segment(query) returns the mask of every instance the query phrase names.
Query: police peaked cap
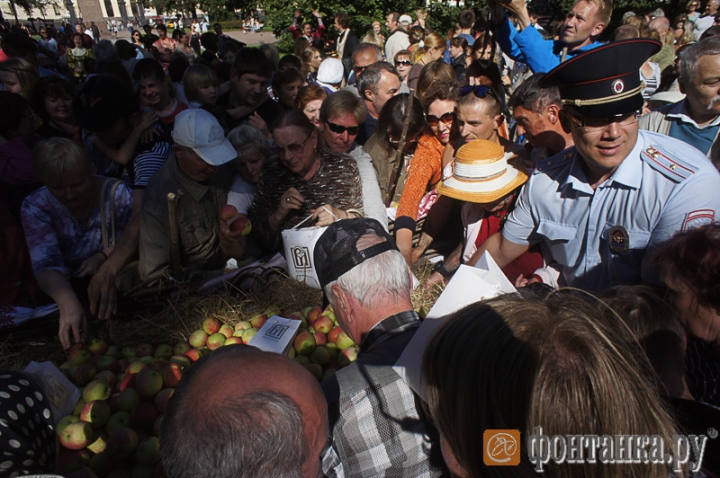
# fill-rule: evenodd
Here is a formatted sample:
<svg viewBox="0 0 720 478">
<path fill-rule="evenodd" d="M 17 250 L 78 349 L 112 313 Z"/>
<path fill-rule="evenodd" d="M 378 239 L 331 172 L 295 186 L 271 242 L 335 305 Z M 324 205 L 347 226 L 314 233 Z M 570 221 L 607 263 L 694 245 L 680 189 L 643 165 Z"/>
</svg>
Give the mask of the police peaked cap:
<svg viewBox="0 0 720 478">
<path fill-rule="evenodd" d="M 630 39 L 605 44 L 573 57 L 550 71 L 540 83 L 541 87 L 558 86 L 564 107 L 570 106 L 580 113 L 587 116 L 601 118 L 625 114 L 642 109 L 644 101 L 641 93 L 646 85 L 641 81 L 639 70 L 645 61 L 661 49 L 661 43 L 650 39 Z"/>
</svg>

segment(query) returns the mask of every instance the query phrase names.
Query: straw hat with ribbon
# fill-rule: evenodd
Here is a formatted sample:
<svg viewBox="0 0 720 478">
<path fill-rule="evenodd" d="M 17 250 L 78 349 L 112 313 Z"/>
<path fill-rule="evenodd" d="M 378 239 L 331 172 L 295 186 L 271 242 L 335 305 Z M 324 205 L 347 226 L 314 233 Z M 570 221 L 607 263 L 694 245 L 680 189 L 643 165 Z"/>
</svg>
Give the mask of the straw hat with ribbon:
<svg viewBox="0 0 720 478">
<path fill-rule="evenodd" d="M 508 162 L 508 157 L 513 157 L 512 153 L 506 154 L 503 147 L 496 143 L 487 140 L 477 139 L 462 146 L 456 154 L 452 176 L 443 181 L 438 190 L 439 194 L 457 199 L 477 203 L 491 203 L 506 196 L 527 181 L 529 175 Z"/>
</svg>

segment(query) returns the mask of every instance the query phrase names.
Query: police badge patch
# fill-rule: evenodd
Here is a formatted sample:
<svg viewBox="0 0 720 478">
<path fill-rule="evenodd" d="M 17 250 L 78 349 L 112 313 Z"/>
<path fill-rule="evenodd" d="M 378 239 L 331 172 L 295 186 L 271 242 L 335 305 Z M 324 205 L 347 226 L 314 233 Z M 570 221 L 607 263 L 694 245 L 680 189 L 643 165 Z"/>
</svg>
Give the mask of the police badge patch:
<svg viewBox="0 0 720 478">
<path fill-rule="evenodd" d="M 714 222 L 715 211 L 711 209 L 705 209 L 693 211 L 687 214 L 683 223 L 682 231 L 685 231 L 696 228 L 711 224 Z"/>
</svg>

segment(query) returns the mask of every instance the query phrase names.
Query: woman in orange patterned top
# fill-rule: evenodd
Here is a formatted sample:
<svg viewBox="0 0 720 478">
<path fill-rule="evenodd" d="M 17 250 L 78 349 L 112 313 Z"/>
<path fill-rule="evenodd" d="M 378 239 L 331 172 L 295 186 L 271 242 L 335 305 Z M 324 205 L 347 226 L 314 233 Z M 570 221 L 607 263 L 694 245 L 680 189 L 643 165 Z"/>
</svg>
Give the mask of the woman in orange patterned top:
<svg viewBox="0 0 720 478">
<path fill-rule="evenodd" d="M 457 83 L 438 82 L 429 89 L 421 100 L 428 125 L 428 130 L 420 139 L 413 159 L 409 169 L 407 178 L 397 211 L 395 223 L 396 241 L 399 249 L 410 265 L 411 261 L 412 237 L 415 231 L 417 220 L 424 218 L 437 197 L 435 189 L 442 178 L 443 162 L 443 155 L 448 144 L 455 144 L 458 134 L 456 112 L 459 93 Z"/>
</svg>

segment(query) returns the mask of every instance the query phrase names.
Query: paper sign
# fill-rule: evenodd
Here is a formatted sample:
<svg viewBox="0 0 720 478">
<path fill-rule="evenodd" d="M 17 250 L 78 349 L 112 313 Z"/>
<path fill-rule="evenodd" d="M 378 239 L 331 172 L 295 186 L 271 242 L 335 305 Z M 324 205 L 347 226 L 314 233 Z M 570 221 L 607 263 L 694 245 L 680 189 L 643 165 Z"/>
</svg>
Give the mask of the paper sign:
<svg viewBox="0 0 720 478">
<path fill-rule="evenodd" d="M 436 302 L 394 366 L 394 369 L 405 381 L 422 399 L 426 401 L 426 392 L 425 387 L 421 380 L 421 371 L 422 357 L 427 342 L 437 328 L 443 323 L 446 316 L 459 310 L 468 305 L 506 293 L 517 292 L 489 254 L 485 251 L 475 267 L 461 265 L 455 273 L 447 286 Z"/>
<path fill-rule="evenodd" d="M 301 324 L 301 321 L 288 319 L 277 316 L 271 316 L 265 323 L 254 337 L 250 340 L 249 344 L 267 352 L 272 352 L 282 354 L 287 354 Z"/>
<path fill-rule="evenodd" d="M 32 377 L 45 393 L 51 408 L 55 424 L 56 424 L 65 416 L 72 414 L 74 408 L 81 396 L 79 389 L 51 362 L 44 362 L 40 363 L 33 361 L 22 372 Z"/>
</svg>

